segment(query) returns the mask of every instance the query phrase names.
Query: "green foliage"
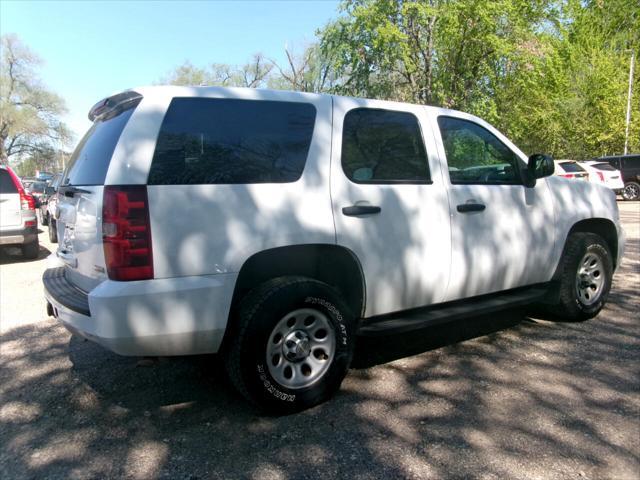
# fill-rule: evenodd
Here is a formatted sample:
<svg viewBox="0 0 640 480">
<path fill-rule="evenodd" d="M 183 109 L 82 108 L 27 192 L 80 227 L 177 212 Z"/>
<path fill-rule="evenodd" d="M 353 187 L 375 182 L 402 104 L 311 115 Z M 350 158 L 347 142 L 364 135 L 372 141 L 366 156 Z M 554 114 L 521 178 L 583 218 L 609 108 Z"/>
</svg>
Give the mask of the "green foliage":
<svg viewBox="0 0 640 480">
<path fill-rule="evenodd" d="M 54 144 L 60 146 L 69 141 L 71 135 L 65 124 L 59 118 L 66 111 L 64 100 L 46 88 L 38 78 L 37 69 L 41 62 L 36 55 L 32 52 L 14 35 L 3 35 L 1 40 L 2 52 L 2 67 L 0 73 L 0 161 L 6 161 L 11 157 L 22 157 L 40 152 Z"/>
<path fill-rule="evenodd" d="M 546 0 L 347 0 L 342 7 L 342 15 L 319 32 L 321 52 L 330 61 L 336 79 L 331 91 L 341 94 L 428 104 L 463 110 L 481 116 L 496 125 L 526 151 L 547 151 L 558 157 L 584 158 L 621 152 L 623 147 L 630 50 L 640 53 L 640 6 L 636 0 L 569 0 L 565 2 Z M 640 69 L 636 68 L 629 151 L 640 151 Z"/>
</svg>

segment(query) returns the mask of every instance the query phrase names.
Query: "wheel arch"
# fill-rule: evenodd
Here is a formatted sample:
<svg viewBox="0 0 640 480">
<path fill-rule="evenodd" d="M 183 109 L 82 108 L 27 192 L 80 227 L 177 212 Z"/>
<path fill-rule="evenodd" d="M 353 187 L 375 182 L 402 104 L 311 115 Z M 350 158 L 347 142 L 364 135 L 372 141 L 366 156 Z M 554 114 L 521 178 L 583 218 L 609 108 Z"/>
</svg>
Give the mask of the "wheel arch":
<svg viewBox="0 0 640 480">
<path fill-rule="evenodd" d="M 617 268 L 618 246 L 618 233 L 615 225 L 611 220 L 604 218 L 591 218 L 578 221 L 570 229 L 565 239 L 563 248 L 565 247 L 570 236 L 574 233 L 593 233 L 598 235 L 604 239 L 611 253 L 614 269 Z"/>
<path fill-rule="evenodd" d="M 361 265 L 355 254 L 350 250 L 344 247 L 330 244 L 302 244 L 268 249 L 257 253 L 248 258 L 241 267 L 235 286 L 231 306 L 231 312 L 246 294 L 259 285 L 273 278 L 285 276 L 304 276 L 321 281 L 335 288 L 342 296 L 354 315 L 359 319 L 364 313 L 366 297 L 365 279 Z"/>
</svg>

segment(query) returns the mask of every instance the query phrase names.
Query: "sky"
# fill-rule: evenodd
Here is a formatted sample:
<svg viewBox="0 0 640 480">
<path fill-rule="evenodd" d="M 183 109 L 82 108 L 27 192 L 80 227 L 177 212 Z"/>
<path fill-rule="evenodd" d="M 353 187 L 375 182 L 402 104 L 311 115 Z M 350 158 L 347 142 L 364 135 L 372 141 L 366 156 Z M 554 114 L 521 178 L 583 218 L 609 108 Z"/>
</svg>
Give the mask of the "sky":
<svg viewBox="0 0 640 480">
<path fill-rule="evenodd" d="M 282 1 L 94 1 L 28 1 L 0 0 L 0 34 L 14 33 L 45 62 L 40 69 L 41 78 L 46 86 L 64 98 L 69 112 L 63 119 L 75 134 L 76 143 L 90 126 L 87 116 L 88 111 L 98 100 L 123 89 L 156 83 L 172 69 L 186 61 L 198 66 L 216 63 L 239 65 L 246 63 L 254 53 L 260 52 L 280 63 L 284 61 L 285 44 L 298 52 L 314 39 L 316 30 L 338 16 L 339 1 L 322 0 Z"/>
</svg>

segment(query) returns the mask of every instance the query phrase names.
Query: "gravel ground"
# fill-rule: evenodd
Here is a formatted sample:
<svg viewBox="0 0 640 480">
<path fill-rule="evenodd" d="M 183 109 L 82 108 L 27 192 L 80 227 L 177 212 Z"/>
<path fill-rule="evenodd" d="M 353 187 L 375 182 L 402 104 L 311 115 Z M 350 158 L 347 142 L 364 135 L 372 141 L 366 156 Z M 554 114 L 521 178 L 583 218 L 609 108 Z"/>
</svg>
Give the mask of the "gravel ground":
<svg viewBox="0 0 640 480">
<path fill-rule="evenodd" d="M 70 334 L 45 314 L 40 281 L 50 246 L 41 233 L 42 250 L 39 261 L 25 262 L 9 251 L 0 255 L 1 308 L 0 315 L 0 478 L 113 478 L 156 479 L 250 478 L 271 479 L 327 478 L 640 479 L 640 416 L 639 371 L 640 203 L 619 203 L 628 238 L 627 252 L 621 269 L 616 275 L 609 304 L 596 319 L 583 323 L 556 323 L 531 319 L 515 311 L 426 330 L 418 334 L 359 342 L 354 366 L 335 399 L 301 414 L 278 418 L 258 416 L 228 385 L 216 356 L 157 359 L 123 358 Z"/>
</svg>

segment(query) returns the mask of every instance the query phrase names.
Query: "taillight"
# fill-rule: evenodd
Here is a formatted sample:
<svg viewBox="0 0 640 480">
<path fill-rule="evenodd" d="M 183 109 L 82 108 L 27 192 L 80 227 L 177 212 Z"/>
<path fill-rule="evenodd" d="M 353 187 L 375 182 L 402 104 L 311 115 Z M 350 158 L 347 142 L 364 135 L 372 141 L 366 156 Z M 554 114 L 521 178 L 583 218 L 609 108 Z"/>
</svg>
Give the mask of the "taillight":
<svg viewBox="0 0 640 480">
<path fill-rule="evenodd" d="M 601 182 L 604 182 L 605 181 L 603 173 L 598 171 L 599 172 L 596 172 Z"/>
<path fill-rule="evenodd" d="M 570 174 L 570 173 L 568 174 L 562 174 L 561 176 L 565 178 L 574 178 L 574 174 Z"/>
<path fill-rule="evenodd" d="M 126 281 L 151 279 L 154 275 L 150 224 L 147 191 L 144 185 L 132 186 L 108 186 L 104 187 L 102 226 L 105 261 L 109 278 L 113 280 Z"/>
<path fill-rule="evenodd" d="M 11 178 L 19 194 L 21 210 L 35 210 L 36 206 L 34 197 L 30 194 L 26 193 L 21 182 L 12 169 L 7 167 L 6 170 Z"/>
<path fill-rule="evenodd" d="M 20 198 L 21 210 L 35 210 L 35 200 L 33 196 L 29 194 L 28 194 L 23 190 L 22 190 L 18 193 L 20 193 Z"/>
</svg>

